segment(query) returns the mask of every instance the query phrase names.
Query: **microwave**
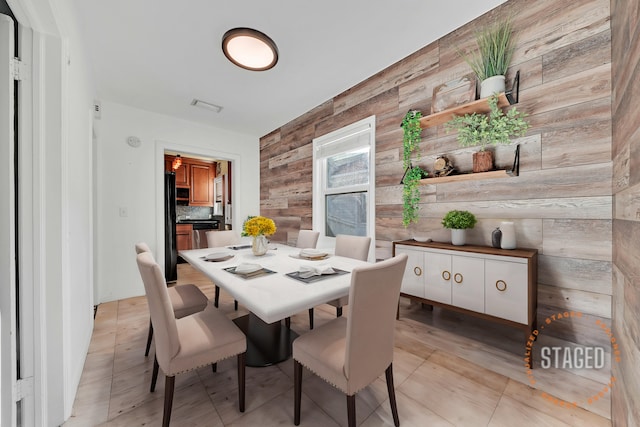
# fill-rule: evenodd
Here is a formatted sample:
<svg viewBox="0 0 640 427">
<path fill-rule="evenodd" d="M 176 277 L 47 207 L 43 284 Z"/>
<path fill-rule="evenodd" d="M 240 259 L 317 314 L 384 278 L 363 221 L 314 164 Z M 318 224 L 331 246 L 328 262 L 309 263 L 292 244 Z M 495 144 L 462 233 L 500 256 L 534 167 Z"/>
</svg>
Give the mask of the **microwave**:
<svg viewBox="0 0 640 427">
<path fill-rule="evenodd" d="M 179 205 L 184 205 L 184 206 L 188 205 L 190 198 L 190 190 L 189 188 L 185 188 L 177 187 L 176 190 L 176 204 Z"/>
</svg>

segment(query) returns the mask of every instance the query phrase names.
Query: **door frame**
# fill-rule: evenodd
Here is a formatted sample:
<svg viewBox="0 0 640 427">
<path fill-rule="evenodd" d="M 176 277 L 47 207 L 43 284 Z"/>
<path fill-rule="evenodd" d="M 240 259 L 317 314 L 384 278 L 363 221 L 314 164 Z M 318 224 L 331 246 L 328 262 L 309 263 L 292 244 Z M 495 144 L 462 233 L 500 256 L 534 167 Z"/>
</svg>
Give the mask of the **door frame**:
<svg viewBox="0 0 640 427">
<path fill-rule="evenodd" d="M 0 288 L 0 425 L 16 425 L 16 388 L 18 372 L 17 362 L 16 289 L 17 280 L 15 247 L 16 239 L 15 227 L 16 223 L 15 212 L 16 203 L 14 158 L 15 154 L 15 137 L 13 124 L 15 115 L 14 107 L 15 103 L 14 82 L 12 73 L 11 59 L 15 56 L 14 47 L 14 21 L 10 16 L 0 15 L 0 196 L 4 200 L 9 200 L 9 203 L 4 203 L 0 209 L 0 283 L 4 284 Z"/>
</svg>

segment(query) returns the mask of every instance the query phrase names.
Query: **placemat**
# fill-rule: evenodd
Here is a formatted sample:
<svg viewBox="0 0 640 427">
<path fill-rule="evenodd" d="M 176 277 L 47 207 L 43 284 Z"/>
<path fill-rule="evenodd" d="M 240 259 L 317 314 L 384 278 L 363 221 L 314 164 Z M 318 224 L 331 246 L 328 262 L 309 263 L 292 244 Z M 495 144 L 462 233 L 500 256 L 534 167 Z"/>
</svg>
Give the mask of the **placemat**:
<svg viewBox="0 0 640 427">
<path fill-rule="evenodd" d="M 203 261 L 214 262 L 221 262 L 226 261 L 234 257 L 235 256 L 231 254 L 226 256 L 225 257 L 213 259 L 208 259 L 205 257 L 201 257 L 205 260 Z"/>
<path fill-rule="evenodd" d="M 296 259 L 311 261 L 319 261 L 324 260 L 330 257 L 331 256 L 330 254 L 326 254 L 322 256 L 318 257 L 307 257 L 301 256 L 298 254 L 290 254 L 289 256 Z"/>
<path fill-rule="evenodd" d="M 228 248 L 234 250 L 247 249 L 252 247 L 252 245 L 250 244 L 245 244 L 243 245 L 238 245 L 228 246 Z"/>
<path fill-rule="evenodd" d="M 228 267 L 224 268 L 224 270 L 232 274 L 234 274 L 244 279 L 250 279 L 263 276 L 266 275 L 276 273 L 276 272 L 263 267 L 262 269 L 250 273 L 244 274 L 235 272 L 236 266 L 232 266 L 234 267 Z"/>
<path fill-rule="evenodd" d="M 332 268 L 336 272 L 333 274 L 315 275 L 307 278 L 303 278 L 299 276 L 299 272 L 298 271 L 286 274 L 286 276 L 290 277 L 294 279 L 308 284 L 311 283 L 322 280 L 339 275 L 351 273 L 349 271 L 341 270 L 342 269 Z"/>
</svg>

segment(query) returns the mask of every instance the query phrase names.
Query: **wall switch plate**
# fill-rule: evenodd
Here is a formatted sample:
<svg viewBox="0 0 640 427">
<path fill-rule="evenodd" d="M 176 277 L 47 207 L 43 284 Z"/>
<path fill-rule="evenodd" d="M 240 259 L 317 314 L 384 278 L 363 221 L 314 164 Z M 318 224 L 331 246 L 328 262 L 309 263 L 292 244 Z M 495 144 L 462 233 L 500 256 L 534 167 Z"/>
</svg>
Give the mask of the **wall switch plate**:
<svg viewBox="0 0 640 427">
<path fill-rule="evenodd" d="M 122 217 L 128 217 L 128 211 L 127 207 L 120 207 L 119 210 L 119 216 Z"/>
</svg>

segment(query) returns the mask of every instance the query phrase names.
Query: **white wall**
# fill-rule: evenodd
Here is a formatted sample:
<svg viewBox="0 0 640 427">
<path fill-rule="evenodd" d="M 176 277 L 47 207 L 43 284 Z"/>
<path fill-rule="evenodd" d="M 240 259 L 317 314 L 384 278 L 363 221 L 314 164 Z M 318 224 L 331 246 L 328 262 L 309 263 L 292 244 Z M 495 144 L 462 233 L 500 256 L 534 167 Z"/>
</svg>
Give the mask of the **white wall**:
<svg viewBox="0 0 640 427">
<path fill-rule="evenodd" d="M 62 165 L 61 170 L 62 192 L 62 274 L 62 298 L 64 333 L 63 358 L 65 368 L 64 393 L 64 420 L 70 416 L 93 330 L 93 307 L 94 303 L 93 288 L 93 201 L 92 178 L 93 171 L 92 124 L 93 100 L 95 96 L 94 87 L 73 8 L 57 6 L 56 12 L 63 39 L 63 100 L 66 104 L 62 113 Z"/>
<path fill-rule="evenodd" d="M 96 185 L 97 207 L 95 216 L 96 234 L 95 256 L 97 289 L 96 302 L 105 302 L 144 294 L 144 288 L 135 263 L 134 246 L 136 242 L 147 241 L 162 267 L 164 257 L 163 192 L 164 168 L 163 153 L 166 148 L 186 153 L 233 160 L 233 174 L 234 228 L 241 226 L 243 218 L 250 214 L 259 214 L 259 142 L 257 138 L 166 116 L 102 100 L 102 118 L 94 121 L 96 136 Z M 143 142 L 139 148 L 132 148 L 125 142 L 128 136 L 136 136 Z M 120 217 L 120 208 L 126 208 L 127 217 Z"/>
</svg>

